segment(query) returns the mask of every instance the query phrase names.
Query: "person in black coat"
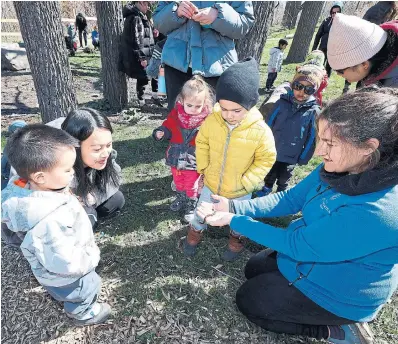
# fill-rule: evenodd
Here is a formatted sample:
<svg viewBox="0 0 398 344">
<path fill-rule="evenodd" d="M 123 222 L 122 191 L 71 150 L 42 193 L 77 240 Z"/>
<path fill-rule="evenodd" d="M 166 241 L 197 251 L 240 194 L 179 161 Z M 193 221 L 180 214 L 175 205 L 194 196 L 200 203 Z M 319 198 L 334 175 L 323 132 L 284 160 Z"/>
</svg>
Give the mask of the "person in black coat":
<svg viewBox="0 0 398 344">
<path fill-rule="evenodd" d="M 124 26 L 122 37 L 119 66 L 119 70 L 123 72 L 131 78 L 137 79 L 136 87 L 137 95 L 141 106 L 145 105 L 144 95 L 145 87 L 149 81 L 146 71 L 147 66 L 154 50 L 155 42 L 152 24 L 146 14 L 148 10 L 148 2 L 144 1 L 139 1 L 134 4 L 128 4 L 123 8 Z M 154 102 L 159 101 L 157 98 L 158 84 L 157 80 L 153 78 L 151 79 L 152 95 Z"/>
<path fill-rule="evenodd" d="M 341 3 L 335 3 L 330 10 L 330 16 L 325 19 L 320 26 L 316 35 L 314 43 L 311 51 L 318 50 L 322 50 L 327 58 L 327 45 L 328 41 L 329 33 L 334 17 L 337 13 L 341 13 L 342 9 Z M 328 77 L 330 78 L 331 72 L 331 68 L 326 57 L 325 62 L 325 66 Z"/>
<path fill-rule="evenodd" d="M 75 20 L 75 25 L 78 31 L 79 39 L 80 43 L 80 47 L 83 47 L 82 39 L 82 35 L 84 37 L 84 41 L 86 48 L 87 46 L 87 23 L 86 19 L 82 13 L 78 13 Z"/>
</svg>

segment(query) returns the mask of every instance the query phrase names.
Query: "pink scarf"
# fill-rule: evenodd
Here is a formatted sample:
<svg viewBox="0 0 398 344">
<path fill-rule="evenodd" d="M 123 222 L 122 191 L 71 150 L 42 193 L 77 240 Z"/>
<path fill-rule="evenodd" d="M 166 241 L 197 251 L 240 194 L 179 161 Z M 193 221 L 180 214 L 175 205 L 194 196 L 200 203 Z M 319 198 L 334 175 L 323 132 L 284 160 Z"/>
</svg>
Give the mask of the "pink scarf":
<svg viewBox="0 0 398 344">
<path fill-rule="evenodd" d="M 179 102 L 177 102 L 176 105 L 178 114 L 178 118 L 181 126 L 184 129 L 193 129 L 199 127 L 205 119 L 209 114 L 210 112 L 207 107 L 204 107 L 201 113 L 197 115 L 190 115 L 185 113 L 183 105 Z"/>
</svg>

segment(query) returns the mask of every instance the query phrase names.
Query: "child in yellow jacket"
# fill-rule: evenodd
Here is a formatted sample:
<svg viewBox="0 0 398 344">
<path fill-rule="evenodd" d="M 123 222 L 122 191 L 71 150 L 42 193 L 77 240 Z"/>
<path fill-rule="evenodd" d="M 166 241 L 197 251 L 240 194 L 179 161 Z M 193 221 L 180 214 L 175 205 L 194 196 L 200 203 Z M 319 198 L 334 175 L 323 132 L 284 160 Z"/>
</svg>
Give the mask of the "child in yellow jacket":
<svg viewBox="0 0 398 344">
<path fill-rule="evenodd" d="M 219 78 L 216 89 L 216 99 L 218 103 L 202 125 L 196 139 L 197 172 L 204 175 L 204 185 L 197 206 L 202 202 L 212 202 L 212 194 L 240 200 L 251 198 L 251 194 L 262 187 L 264 178 L 270 170 L 276 159 L 276 150 L 272 132 L 265 122 L 261 114 L 255 106 L 258 100 L 259 75 L 257 62 L 252 58 L 248 58 L 229 67 Z M 190 218 L 186 218 L 190 223 L 188 234 L 183 243 L 183 250 L 186 256 L 193 256 L 200 241 L 206 226 L 195 213 Z M 228 247 L 222 258 L 227 261 L 231 261 L 237 258 L 244 248 L 241 237 L 238 233 L 231 232 Z"/>
</svg>

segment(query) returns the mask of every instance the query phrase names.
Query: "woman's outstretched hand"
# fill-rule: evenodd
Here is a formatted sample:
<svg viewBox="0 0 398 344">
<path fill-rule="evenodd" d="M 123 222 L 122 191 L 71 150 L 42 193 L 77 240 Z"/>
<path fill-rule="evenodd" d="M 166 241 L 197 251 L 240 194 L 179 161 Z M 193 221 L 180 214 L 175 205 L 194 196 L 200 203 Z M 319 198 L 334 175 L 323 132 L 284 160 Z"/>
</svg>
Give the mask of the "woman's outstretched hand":
<svg viewBox="0 0 398 344">
<path fill-rule="evenodd" d="M 229 225 L 231 221 L 234 214 L 226 212 L 216 211 L 215 209 L 215 205 L 214 203 L 202 202 L 200 206 L 196 209 L 196 214 L 203 222 L 208 224 L 212 226 L 220 226 Z"/>
</svg>

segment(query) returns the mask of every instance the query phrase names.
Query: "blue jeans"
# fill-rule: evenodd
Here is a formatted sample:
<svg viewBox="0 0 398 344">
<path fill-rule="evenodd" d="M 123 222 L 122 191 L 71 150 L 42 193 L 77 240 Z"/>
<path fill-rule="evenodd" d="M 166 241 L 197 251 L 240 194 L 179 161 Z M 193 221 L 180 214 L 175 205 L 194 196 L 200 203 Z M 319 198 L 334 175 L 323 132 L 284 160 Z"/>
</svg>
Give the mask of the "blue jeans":
<svg viewBox="0 0 398 344">
<path fill-rule="evenodd" d="M 95 303 L 101 287 L 101 277 L 93 270 L 73 283 L 65 286 L 58 287 L 42 286 L 56 301 L 64 302 L 64 311 L 74 316 L 83 315 L 93 303 Z"/>
<path fill-rule="evenodd" d="M 198 208 L 202 202 L 213 202 L 213 200 L 211 197 L 212 193 L 213 194 L 209 188 L 205 186 L 204 186 L 197 204 Z M 207 228 L 207 224 L 201 224 L 200 222 L 201 220 L 197 215 L 195 210 L 195 214 L 191 224 L 196 230 L 203 230 Z M 237 198 L 233 199 L 236 200 L 244 200 L 251 199 L 251 194 L 247 194 L 247 195 Z"/>
</svg>

